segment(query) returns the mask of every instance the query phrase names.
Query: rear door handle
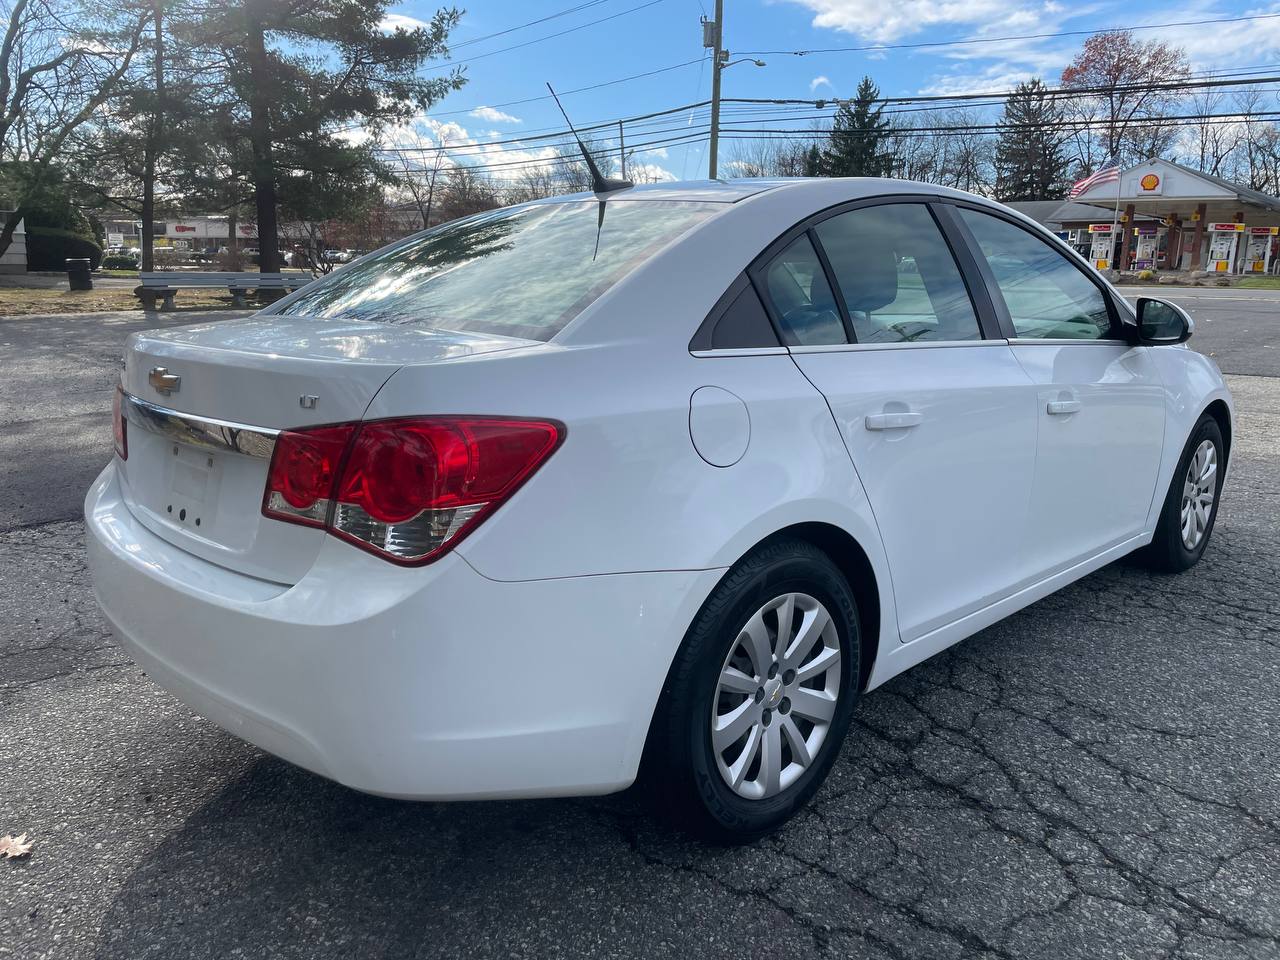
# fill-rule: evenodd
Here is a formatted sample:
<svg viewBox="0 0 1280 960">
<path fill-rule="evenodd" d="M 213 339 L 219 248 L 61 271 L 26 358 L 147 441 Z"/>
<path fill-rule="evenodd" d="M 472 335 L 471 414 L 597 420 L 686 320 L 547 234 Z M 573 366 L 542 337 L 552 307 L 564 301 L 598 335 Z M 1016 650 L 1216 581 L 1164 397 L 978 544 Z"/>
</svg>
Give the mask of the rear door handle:
<svg viewBox="0 0 1280 960">
<path fill-rule="evenodd" d="M 1048 402 L 1046 408 L 1048 415 L 1064 415 L 1076 413 L 1081 409 L 1081 402 L 1078 400 L 1059 400 Z"/>
<path fill-rule="evenodd" d="M 865 427 L 869 430 L 884 430 L 910 428 L 922 423 L 923 415 L 917 412 L 900 412 L 898 413 L 885 413 L 869 415 L 865 417 Z"/>
</svg>

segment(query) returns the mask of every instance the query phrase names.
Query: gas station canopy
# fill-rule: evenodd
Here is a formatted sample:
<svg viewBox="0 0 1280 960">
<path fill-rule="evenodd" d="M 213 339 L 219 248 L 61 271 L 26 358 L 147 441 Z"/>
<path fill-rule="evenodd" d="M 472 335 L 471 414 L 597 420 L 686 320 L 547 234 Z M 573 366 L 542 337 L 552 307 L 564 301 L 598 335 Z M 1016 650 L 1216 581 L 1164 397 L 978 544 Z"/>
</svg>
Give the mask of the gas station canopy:
<svg viewBox="0 0 1280 960">
<path fill-rule="evenodd" d="M 1093 228 L 1095 242 L 1093 257 L 1100 269 L 1162 266 L 1167 269 L 1200 270 L 1222 273 L 1267 273 L 1280 241 L 1280 198 L 1166 160 L 1152 159 L 1124 169 L 1117 181 L 1096 185 L 1074 198 L 1076 202 L 1113 210 L 1113 217 L 1100 216 Z M 1108 235 L 1112 232 L 1106 220 L 1115 220 L 1121 248 L 1113 253 Z M 1152 218 L 1159 227 L 1141 228 L 1137 219 L 1144 214 Z"/>
</svg>

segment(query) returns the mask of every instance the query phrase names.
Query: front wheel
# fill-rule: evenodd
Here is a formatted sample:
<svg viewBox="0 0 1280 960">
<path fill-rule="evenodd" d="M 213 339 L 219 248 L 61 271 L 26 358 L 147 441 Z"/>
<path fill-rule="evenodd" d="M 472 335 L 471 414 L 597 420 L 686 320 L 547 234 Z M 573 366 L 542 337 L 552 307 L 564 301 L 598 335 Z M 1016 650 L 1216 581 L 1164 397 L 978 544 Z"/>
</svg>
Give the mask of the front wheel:
<svg viewBox="0 0 1280 960">
<path fill-rule="evenodd" d="M 827 775 L 846 732 L 857 695 L 860 641 L 855 600 L 847 581 L 825 553 L 806 541 L 784 540 L 763 546 L 736 565 L 711 595 L 689 631 L 671 669 L 650 740 L 647 776 L 664 810 L 692 833 L 721 842 L 744 842 L 763 836 L 780 826 L 813 795 Z"/>
<path fill-rule="evenodd" d="M 1171 482 L 1152 543 L 1146 548 L 1145 559 L 1152 568 L 1167 572 L 1181 572 L 1193 566 L 1203 555 L 1215 523 L 1225 464 L 1223 439 L 1220 427 L 1212 416 L 1205 413 L 1197 423 L 1185 447 Z"/>
</svg>

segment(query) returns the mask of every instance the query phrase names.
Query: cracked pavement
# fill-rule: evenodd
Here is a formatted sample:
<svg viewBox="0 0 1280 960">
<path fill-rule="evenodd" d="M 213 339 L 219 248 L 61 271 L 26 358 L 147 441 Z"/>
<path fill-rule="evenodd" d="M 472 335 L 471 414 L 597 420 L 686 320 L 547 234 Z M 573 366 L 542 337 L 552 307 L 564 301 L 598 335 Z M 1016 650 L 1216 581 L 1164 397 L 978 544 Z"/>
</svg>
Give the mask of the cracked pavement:
<svg viewBox="0 0 1280 960">
<path fill-rule="evenodd" d="M 635 796 L 455 805 L 405 803 L 363 796 L 269 757 L 198 718 L 152 684 L 114 644 L 94 606 L 84 564 L 79 498 L 110 452 L 109 395 L 123 334 L 152 322 L 120 317 L 0 320 L 0 745 L 0 832 L 28 832 L 37 844 L 30 859 L 0 863 L 0 958 L 646 957 L 824 956 L 894 960 L 913 958 L 1280 958 L 1280 378 L 1280 358 L 1268 376 L 1231 376 L 1239 412 L 1231 469 L 1213 540 L 1202 564 L 1183 576 L 1157 576 L 1122 560 L 896 678 L 864 699 L 834 772 L 811 806 L 777 836 L 750 847 L 723 850 L 691 843 L 650 818 Z M 1231 318 L 1202 326 L 1229 338 Z"/>
</svg>

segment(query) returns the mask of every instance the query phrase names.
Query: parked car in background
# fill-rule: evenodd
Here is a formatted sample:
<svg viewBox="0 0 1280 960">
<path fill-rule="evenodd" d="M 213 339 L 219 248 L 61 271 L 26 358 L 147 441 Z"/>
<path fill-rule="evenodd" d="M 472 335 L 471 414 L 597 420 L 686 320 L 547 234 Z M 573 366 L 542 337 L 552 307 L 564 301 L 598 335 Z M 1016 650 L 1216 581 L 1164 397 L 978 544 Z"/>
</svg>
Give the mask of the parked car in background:
<svg viewBox="0 0 1280 960">
<path fill-rule="evenodd" d="M 894 180 L 816 180 L 664 184 L 538 201 L 435 227 L 317 281 L 250 318 L 135 334 L 129 341 L 115 413 L 116 454 L 86 497 L 90 565 L 98 599 L 118 638 L 155 681 L 231 732 L 315 772 L 368 792 L 399 798 L 460 799 L 611 793 L 642 776 L 664 808 L 696 832 L 724 840 L 753 839 L 781 825 L 819 788 L 836 758 L 858 698 L 906 669 L 1111 561 L 1136 551 L 1158 570 L 1184 571 L 1201 559 L 1211 536 L 1232 443 L 1231 397 L 1213 361 L 1185 347 L 1193 323 L 1175 304 L 1144 296 L 1132 306 L 1054 235 L 997 203 L 953 190 Z"/>
<path fill-rule="evenodd" d="M 113 245 L 105 247 L 103 253 L 104 257 L 118 257 L 136 260 L 140 259 L 141 252 L 139 248 L 133 247 L 126 245 Z"/>
<path fill-rule="evenodd" d="M 240 251 L 246 261 L 254 265 L 259 265 L 259 260 L 260 252 L 258 248 L 245 248 Z M 289 251 L 278 250 L 279 261 L 282 266 L 288 266 L 293 264 L 293 256 Z"/>
</svg>

